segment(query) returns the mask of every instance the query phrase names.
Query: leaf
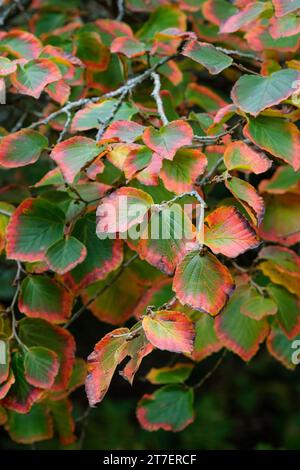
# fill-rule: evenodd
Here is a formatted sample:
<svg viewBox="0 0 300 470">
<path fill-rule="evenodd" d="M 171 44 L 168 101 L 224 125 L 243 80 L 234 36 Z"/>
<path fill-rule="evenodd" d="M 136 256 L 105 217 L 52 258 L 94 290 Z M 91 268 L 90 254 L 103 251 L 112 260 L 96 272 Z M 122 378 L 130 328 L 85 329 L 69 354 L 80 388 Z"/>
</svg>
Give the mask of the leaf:
<svg viewBox="0 0 300 470">
<path fill-rule="evenodd" d="M 157 308 L 167 302 L 171 299 L 173 295 L 172 286 L 172 280 L 166 276 L 161 278 L 159 274 L 159 278 L 155 277 L 155 283 L 149 288 L 145 291 L 140 299 L 133 312 L 133 316 L 139 319 L 145 314 L 147 313 L 147 308 L 149 305 L 153 306 Z M 148 265 L 146 273 L 148 274 Z"/>
<path fill-rule="evenodd" d="M 53 436 L 53 430 L 52 421 L 49 415 L 49 413 L 45 405 L 41 403 L 32 406 L 31 410 L 24 414 L 14 411 L 10 411 L 8 415 L 8 420 L 5 426 L 12 440 L 20 444 L 27 444 L 27 445 L 42 441 L 51 439 Z"/>
<path fill-rule="evenodd" d="M 193 349 L 193 344 L 195 333 L 192 321 L 181 312 L 171 311 L 156 311 L 144 317 L 142 323 L 145 334 L 150 343 L 156 347 L 163 350 L 167 350 L 172 352 L 191 353 Z"/>
<path fill-rule="evenodd" d="M 112 99 L 108 100 L 105 100 L 99 103 L 94 103 L 86 105 L 84 108 L 76 112 L 72 121 L 71 130 L 72 132 L 89 130 L 89 129 L 98 128 L 106 121 L 107 117 L 112 115 L 117 103 L 117 99 Z M 138 110 L 130 103 L 123 102 L 120 106 L 117 111 L 113 116 L 112 121 L 129 120 Z"/>
<path fill-rule="evenodd" d="M 237 8 L 226 0 L 206 0 L 202 6 L 202 11 L 205 18 L 212 23 L 219 26 L 228 18 L 234 15 L 238 10 Z"/>
<path fill-rule="evenodd" d="M 274 5 L 275 9 L 276 16 L 281 17 L 296 10 L 300 7 L 300 0 L 272 0 Z"/>
<path fill-rule="evenodd" d="M 291 341 L 286 336 L 275 324 L 271 330 L 266 343 L 269 353 L 278 361 L 288 369 L 293 370 L 296 368 L 296 364 L 292 362 L 294 352 L 292 347 L 295 340 Z M 300 342 L 300 335 L 295 339 Z"/>
<path fill-rule="evenodd" d="M 230 143 L 226 148 L 224 155 L 224 162 L 228 170 L 233 170 L 248 171 L 257 174 L 263 173 L 269 170 L 272 165 L 272 161 L 270 160 L 261 152 L 256 151 L 248 145 L 241 141 L 236 141 Z"/>
<path fill-rule="evenodd" d="M 45 260 L 51 269 L 55 272 L 59 274 L 64 274 L 71 270 L 79 264 L 86 258 L 87 252 L 86 248 L 80 241 L 73 237 L 68 238 L 59 240 L 48 249 L 45 256 Z"/>
<path fill-rule="evenodd" d="M 233 195 L 242 205 L 245 209 L 253 223 L 259 225 L 263 218 L 265 210 L 263 197 L 259 196 L 255 188 L 247 182 L 236 177 L 232 177 L 226 180 L 225 183 L 227 188 Z"/>
<path fill-rule="evenodd" d="M 7 414 L 5 410 L 1 405 L 0 407 L 0 426 L 2 426 L 6 423 L 7 419 Z"/>
<path fill-rule="evenodd" d="M 9 75 L 14 72 L 17 68 L 17 66 L 15 62 L 13 62 L 7 58 L 5 57 L 0 57 L 0 76 L 5 76 Z"/>
<path fill-rule="evenodd" d="M 16 168 L 35 163 L 38 159 L 43 149 L 47 147 L 48 143 L 48 139 L 36 131 L 29 129 L 23 129 L 17 132 L 9 134 L 1 138 L 0 157 L 0 166 L 7 168 Z"/>
<path fill-rule="evenodd" d="M 21 352 L 14 352 L 12 355 L 12 368 L 14 379 L 15 379 L 10 388 L 2 403 L 7 409 L 15 411 L 19 413 L 25 414 L 29 412 L 32 406 L 41 396 L 43 392 L 41 389 L 35 388 L 26 381 L 24 367 L 24 358 Z"/>
<path fill-rule="evenodd" d="M 257 265 L 257 268 L 262 271 L 264 275 L 270 278 L 273 283 L 281 285 L 287 288 L 290 292 L 295 294 L 300 298 L 300 287 L 299 276 L 294 276 L 287 273 L 279 270 L 276 264 L 271 261 L 263 261 Z"/>
<path fill-rule="evenodd" d="M 118 282 L 109 285 L 111 277 L 108 277 L 106 280 L 95 283 L 90 286 L 82 293 L 82 297 L 85 304 L 89 303 L 88 307 L 99 320 L 115 325 L 119 325 L 124 323 L 129 318 L 133 315 L 133 311 L 144 292 L 146 288 L 144 284 L 128 267 L 118 278 Z M 92 299 L 97 296 L 97 297 L 93 302 Z M 98 295 L 99 291 L 103 294 Z"/>
<path fill-rule="evenodd" d="M 146 145 L 151 149 L 163 157 L 169 160 L 173 160 L 177 150 L 185 145 L 189 145 L 192 143 L 193 135 L 193 131 L 189 124 L 181 120 L 176 120 L 157 130 L 151 127 L 146 128 L 143 135 L 143 139 Z"/>
<path fill-rule="evenodd" d="M 59 400 L 52 400 L 47 403 L 50 409 L 54 424 L 55 428 L 59 436 L 59 440 L 63 446 L 67 446 L 71 444 L 76 441 L 75 428 L 75 422 L 72 415 L 72 402 L 68 398 L 64 398 Z"/>
<path fill-rule="evenodd" d="M 259 244 L 259 243 L 256 233 L 246 220 L 235 207 L 219 207 L 207 216 L 205 220 L 205 228 L 204 239 L 205 245 L 209 246 L 215 254 L 220 254 L 233 258 L 241 254 L 250 249 L 256 248 Z"/>
<path fill-rule="evenodd" d="M 278 167 L 273 175 L 270 179 L 261 181 L 259 187 L 260 193 L 266 192 L 272 194 L 283 194 L 287 192 L 292 191 L 297 188 L 300 181 L 300 171 L 295 172 L 293 168 L 287 165 L 283 165 Z"/>
<path fill-rule="evenodd" d="M 260 236 L 265 240 L 290 246 L 296 243 L 300 240 L 300 203 L 299 196 L 295 194 L 284 194 L 282 195 L 265 197 L 266 209 L 264 218 L 260 228 Z"/>
<path fill-rule="evenodd" d="M 4 34 L 1 38 L 1 44 L 0 49 L 4 50 L 18 58 L 35 59 L 39 56 L 42 49 L 42 45 L 40 41 L 32 34 L 28 32 L 19 30 L 12 30 L 9 32 Z"/>
<path fill-rule="evenodd" d="M 175 384 L 185 382 L 190 376 L 193 370 L 194 365 L 190 363 L 178 363 L 173 366 L 169 366 L 156 369 L 157 368 L 152 368 L 145 377 L 150 383 L 155 384 Z"/>
<path fill-rule="evenodd" d="M 110 233 L 126 232 L 135 225 L 142 222 L 145 215 L 153 203 L 152 197 L 147 193 L 138 189 L 127 187 L 123 187 L 103 199 L 97 210 L 97 226 L 96 230 L 99 237 L 102 234 L 106 235 Z"/>
<path fill-rule="evenodd" d="M 285 100 L 294 93 L 294 83 L 300 80 L 300 75 L 298 71 L 290 69 L 286 69 L 275 72 L 269 76 L 243 75 L 235 84 L 231 93 L 232 100 L 237 107 L 250 114 L 256 116 L 265 109 L 278 104 Z"/>
<path fill-rule="evenodd" d="M 139 368 L 143 358 L 151 353 L 153 349 L 153 347 L 148 341 L 143 331 L 139 331 L 135 333 L 135 331 L 137 328 L 135 325 L 130 331 L 132 332 L 132 336 L 127 344 L 126 355 L 131 357 L 122 371 L 120 371 L 120 375 L 132 385 L 134 377 L 136 373 Z"/>
<path fill-rule="evenodd" d="M 119 328 L 107 334 L 95 345 L 94 350 L 88 357 L 88 375 L 86 379 L 86 392 L 90 406 L 94 406 L 98 403 L 102 401 L 108 389 L 117 365 L 126 357 L 126 334 L 130 331 L 126 328 Z"/>
<path fill-rule="evenodd" d="M 139 137 L 143 134 L 145 127 L 137 123 L 132 121 L 119 120 L 112 123 L 106 130 L 102 137 L 102 140 L 109 139 L 115 139 L 120 142 L 131 143 L 135 141 Z M 125 38 L 120 38 L 123 39 Z"/>
<path fill-rule="evenodd" d="M 28 348 L 37 347 L 44 347 L 54 352 L 58 356 L 60 367 L 53 386 L 52 387 L 52 391 L 64 391 L 68 384 L 71 376 L 75 355 L 75 342 L 73 336 L 64 328 L 52 324 L 42 319 L 24 318 L 19 323 L 19 335 L 22 341 Z"/>
<path fill-rule="evenodd" d="M 269 332 L 269 328 L 266 318 L 258 321 L 248 317 L 241 313 L 241 308 L 249 296 L 249 290 L 247 286 L 243 286 L 238 288 L 237 288 L 221 315 L 215 319 L 215 328 L 217 336 L 223 345 L 228 349 L 239 355 L 244 361 L 249 361 L 258 351 L 260 343 L 264 341 Z"/>
<path fill-rule="evenodd" d="M 213 255 L 209 253 L 202 255 L 197 251 L 190 251 L 183 259 L 176 269 L 173 284 L 173 288 L 179 301 L 184 305 L 190 306 L 194 309 L 208 313 L 213 316 L 217 315 L 223 308 L 228 300 L 234 288 L 234 282 L 228 269 Z"/>
<path fill-rule="evenodd" d="M 59 369 L 59 361 L 57 355 L 52 351 L 46 348 L 42 347 L 33 347 L 25 351 L 24 360 L 24 369 L 25 377 L 28 383 L 36 387 L 44 389 L 48 389 L 52 387 L 54 381 Z"/>
<path fill-rule="evenodd" d="M 182 31 L 186 31 L 186 17 L 184 13 L 179 9 L 176 6 L 166 5 L 164 6 L 160 6 L 153 11 L 147 21 L 143 23 L 143 25 L 137 33 L 137 38 L 144 40 L 148 39 L 152 39 L 156 32 L 162 31 L 168 28 L 177 28 Z"/>
<path fill-rule="evenodd" d="M 68 287 L 77 292 L 81 290 L 85 287 L 94 282 L 103 279 L 111 272 L 119 267 L 123 259 L 123 248 L 122 241 L 107 238 L 103 239 L 99 239 L 96 234 L 96 222 L 94 213 L 89 213 L 78 220 L 72 233 L 74 237 L 84 244 L 87 250 L 87 255 L 84 260 L 69 272 L 63 275 L 63 279 Z"/>
<path fill-rule="evenodd" d="M 138 404 L 136 413 L 139 422 L 143 429 L 150 431 L 154 431 L 161 429 L 168 431 L 178 432 L 181 431 L 194 421 L 193 403 L 194 399 L 194 394 L 193 389 L 180 385 L 167 385 L 159 389 L 151 395 L 147 394 L 142 397 Z"/>
<path fill-rule="evenodd" d="M 195 361 L 201 361 L 212 354 L 220 351 L 223 347 L 222 343 L 219 340 L 216 335 L 214 327 L 214 319 L 206 314 L 202 314 L 195 322 L 195 326 L 196 334 L 195 338 L 194 347 L 191 358 Z M 197 317 L 199 314 L 197 311 Z"/>
<path fill-rule="evenodd" d="M 230 17 L 223 22 L 220 28 L 220 33 L 231 33 L 237 31 L 243 27 L 247 25 L 261 15 L 266 8 L 265 3 L 261 2 L 251 2 L 250 4 L 245 6 L 242 10 Z"/>
<path fill-rule="evenodd" d="M 132 37 L 116 37 L 113 41 L 110 47 L 111 53 L 118 53 L 123 54 L 129 58 L 135 58 L 145 54 L 147 48 L 146 44 Z"/>
<path fill-rule="evenodd" d="M 61 74 L 58 67 L 50 60 L 46 59 L 36 59 L 26 63 L 26 64 L 19 65 L 17 71 L 11 75 L 11 82 L 17 90 L 20 93 L 31 96 L 38 99 L 46 86 L 51 83 L 61 79 Z"/>
<path fill-rule="evenodd" d="M 251 291 L 251 295 L 244 303 L 241 307 L 241 313 L 252 319 L 256 320 L 260 320 L 267 316 L 274 315 L 277 313 L 277 306 L 275 302 L 271 298 L 265 297 L 262 295 L 257 293 L 256 290 Z"/>
<path fill-rule="evenodd" d="M 101 149 L 97 144 L 97 142 L 89 138 L 81 136 L 76 136 L 56 144 L 51 153 L 50 156 L 56 163 L 59 167 L 65 179 L 69 183 L 73 183 L 75 177 L 86 164 L 90 162 L 101 153 Z"/>
<path fill-rule="evenodd" d="M 77 49 L 76 54 L 82 61 L 90 70 L 99 71 L 103 71 L 107 70 L 110 60 L 110 52 L 108 48 L 102 42 L 100 36 L 97 32 L 88 30 L 78 32 L 75 37 L 75 42 Z"/>
<path fill-rule="evenodd" d="M 12 216 L 6 230 L 7 236 L 7 243 L 6 250 L 8 258 L 23 261 L 29 261 L 31 262 L 43 260 L 45 254 L 48 248 L 62 237 L 64 228 L 64 215 L 60 208 L 55 205 L 50 203 L 46 200 L 29 198 L 24 200 L 18 207 Z"/>
<path fill-rule="evenodd" d="M 137 250 L 141 259 L 145 259 L 149 263 L 161 271 L 169 275 L 173 273 L 177 264 L 182 258 L 186 252 L 187 248 L 187 243 L 192 242 L 195 238 L 195 228 L 187 214 L 186 215 L 179 204 L 173 204 L 170 206 L 165 206 L 160 209 L 152 211 L 151 216 L 145 227 L 141 226 L 140 239 L 137 246 Z"/>
<path fill-rule="evenodd" d="M 1 334 L 0 337 L 0 384 L 2 384 L 8 380 L 10 371 L 10 349 L 9 342 L 6 337 Z"/>
<path fill-rule="evenodd" d="M 44 276 L 27 276 L 22 283 L 18 306 L 20 311 L 30 317 L 44 318 L 46 320 L 53 322 L 64 322 L 70 316 L 73 302 L 73 299 L 71 294 L 52 279 Z"/>
<path fill-rule="evenodd" d="M 299 17 L 292 13 L 280 18 L 271 18 L 271 25 L 269 29 L 269 32 L 273 39 L 278 39 L 292 36 L 297 35 L 300 31 L 300 22 Z"/>
<path fill-rule="evenodd" d="M 272 118 L 264 116 L 261 116 L 255 119 L 249 118 L 248 122 L 243 131 L 246 138 L 248 138 L 259 147 L 267 151 L 291 165 L 296 172 L 300 167 L 300 134 L 298 128 L 292 123 L 279 118 Z"/>
<path fill-rule="evenodd" d="M 15 382 L 15 378 L 12 372 L 11 370 L 7 380 L 0 385 L 0 400 L 2 400 L 5 398 L 9 391 L 11 387 Z"/>
<path fill-rule="evenodd" d="M 269 284 L 267 287 L 267 291 L 270 296 L 276 303 L 278 308 L 278 312 L 276 318 L 280 327 L 288 338 L 292 339 L 300 333 L 300 302 L 298 298 L 283 287 L 277 285 Z"/>
<path fill-rule="evenodd" d="M 225 54 L 212 45 L 208 43 L 201 42 L 194 40 L 188 42 L 184 47 L 182 54 L 187 57 L 197 62 L 203 66 L 208 69 L 211 74 L 218 74 L 225 69 L 231 66 L 233 59 L 229 56 Z"/>
<path fill-rule="evenodd" d="M 300 258 L 294 251 L 284 247 L 272 245 L 262 248 L 258 255 L 259 259 L 264 259 L 269 260 L 276 264 L 276 269 L 282 272 L 284 272 L 290 275 L 300 277 Z"/>
<path fill-rule="evenodd" d="M 207 158 L 199 149 L 182 149 L 177 151 L 172 162 L 165 160 L 163 162 L 162 168 L 159 175 L 167 189 L 175 194 L 179 194 L 193 190 L 193 184 L 198 176 L 202 175 L 207 165 Z"/>
</svg>

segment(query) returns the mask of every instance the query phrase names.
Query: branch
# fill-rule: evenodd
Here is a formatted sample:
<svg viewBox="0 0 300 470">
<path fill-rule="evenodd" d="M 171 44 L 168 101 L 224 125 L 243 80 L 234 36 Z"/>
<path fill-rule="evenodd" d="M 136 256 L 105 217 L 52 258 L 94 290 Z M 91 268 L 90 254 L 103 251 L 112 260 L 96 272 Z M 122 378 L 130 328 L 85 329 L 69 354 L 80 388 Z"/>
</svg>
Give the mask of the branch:
<svg viewBox="0 0 300 470">
<path fill-rule="evenodd" d="M 177 53 L 170 56 L 164 57 L 151 67 L 147 69 L 140 74 L 127 80 L 125 84 L 121 86 L 117 89 L 107 93 L 100 96 L 96 96 L 89 98 L 83 98 L 76 101 L 70 102 L 63 107 L 44 118 L 31 124 L 28 128 L 35 128 L 41 125 L 46 125 L 52 120 L 64 113 L 66 113 L 91 103 L 95 103 L 101 100 L 106 99 L 114 98 L 119 96 L 123 94 L 123 93 L 127 94 L 144 81 L 150 77 L 152 73 L 159 69 L 163 65 L 169 61 L 177 57 L 179 53 Z"/>
<path fill-rule="evenodd" d="M 240 119 L 237 123 L 230 128 L 216 135 L 210 136 L 202 136 L 194 135 L 194 140 L 208 144 L 213 143 L 217 141 L 221 138 L 229 134 L 231 134 L 244 122 L 241 120 Z"/>
<path fill-rule="evenodd" d="M 153 91 L 151 95 L 155 100 L 158 112 L 162 122 L 164 126 L 168 124 L 169 122 L 165 113 L 162 100 L 160 94 L 161 85 L 160 76 L 156 72 L 152 72 L 151 75 L 152 80 L 153 79 L 154 83 L 154 87 Z"/>
<path fill-rule="evenodd" d="M 123 18 L 125 13 L 125 9 L 124 0 L 118 0 L 117 4 L 118 8 L 118 14 L 116 18 L 117 21 L 122 21 Z"/>
<path fill-rule="evenodd" d="M 211 370 L 207 372 L 204 376 L 197 384 L 192 387 L 195 389 L 197 389 L 201 387 L 213 374 L 216 371 L 223 361 L 227 353 L 227 351 L 228 350 L 224 349 L 222 354 L 215 364 Z"/>
<path fill-rule="evenodd" d="M 98 142 L 100 141 L 106 129 L 109 125 L 120 108 L 129 90 L 125 89 L 121 94 L 117 101 L 115 103 L 110 113 L 107 118 L 101 125 L 97 133 L 96 140 Z"/>
<path fill-rule="evenodd" d="M 228 55 L 235 55 L 239 57 L 242 57 L 255 60 L 261 62 L 263 62 L 263 59 L 258 56 L 254 54 L 237 50 L 232 50 L 225 48 L 217 46 L 216 45 L 216 49 Z"/>
</svg>

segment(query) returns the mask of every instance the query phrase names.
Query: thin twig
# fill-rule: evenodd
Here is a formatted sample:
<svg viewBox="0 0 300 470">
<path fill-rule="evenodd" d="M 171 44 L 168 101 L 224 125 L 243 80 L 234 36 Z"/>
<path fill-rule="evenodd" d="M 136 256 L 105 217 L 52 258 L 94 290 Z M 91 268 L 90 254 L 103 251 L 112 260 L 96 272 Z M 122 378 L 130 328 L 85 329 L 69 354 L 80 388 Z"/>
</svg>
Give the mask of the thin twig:
<svg viewBox="0 0 300 470">
<path fill-rule="evenodd" d="M 116 18 L 117 21 L 122 21 L 123 18 L 125 13 L 125 1 L 123 0 L 118 0 L 117 4 L 118 8 L 118 14 Z"/>
<path fill-rule="evenodd" d="M 198 383 L 193 386 L 194 389 L 197 389 L 203 386 L 203 385 L 213 374 L 216 371 L 223 361 L 227 353 L 227 351 L 228 350 L 224 349 L 222 354 L 217 361 L 211 370 L 207 372 L 204 376 Z"/>
<path fill-rule="evenodd" d="M 65 110 L 66 117 L 67 115 L 66 121 L 62 130 L 59 135 L 58 139 L 57 140 L 57 144 L 61 142 L 68 131 L 71 122 L 72 116 L 70 110 Z"/>
<path fill-rule="evenodd" d="M 120 108 L 129 90 L 125 89 L 120 95 L 119 97 L 114 104 L 110 113 L 107 118 L 101 125 L 97 133 L 96 138 L 96 140 L 98 143 L 101 139 L 106 129 L 112 121 Z"/>
<path fill-rule="evenodd" d="M 239 120 L 236 124 L 224 131 L 216 135 L 209 136 L 202 136 L 194 135 L 194 140 L 208 144 L 212 143 L 229 134 L 231 134 L 241 125 L 243 121 Z"/>
<path fill-rule="evenodd" d="M 154 87 L 153 91 L 151 95 L 155 100 L 159 116 L 164 126 L 168 124 L 169 122 L 167 117 L 165 113 L 163 103 L 160 95 L 161 83 L 159 74 L 155 72 L 152 72 L 151 77 L 153 79 L 154 83 Z"/>
<path fill-rule="evenodd" d="M 239 57 L 242 57 L 255 60 L 261 62 L 263 62 L 263 59 L 254 54 L 237 50 L 232 50 L 225 48 L 217 46 L 216 45 L 216 49 L 228 55 L 235 55 Z"/>
</svg>

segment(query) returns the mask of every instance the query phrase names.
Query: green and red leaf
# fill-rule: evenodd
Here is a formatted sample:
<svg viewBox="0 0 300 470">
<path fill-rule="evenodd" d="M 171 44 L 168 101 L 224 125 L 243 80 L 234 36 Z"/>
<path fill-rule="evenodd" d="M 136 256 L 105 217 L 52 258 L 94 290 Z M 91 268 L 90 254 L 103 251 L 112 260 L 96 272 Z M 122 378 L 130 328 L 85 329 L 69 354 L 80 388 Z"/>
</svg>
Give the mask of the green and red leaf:
<svg viewBox="0 0 300 470">
<path fill-rule="evenodd" d="M 122 54 L 129 58 L 133 58 L 138 57 L 145 54 L 147 48 L 146 44 L 132 37 L 128 37 L 119 37 L 115 38 L 111 44 L 110 49 L 112 53 L 117 53 Z"/>
<path fill-rule="evenodd" d="M 53 148 L 50 156 L 56 163 L 59 167 L 65 179 L 69 183 L 73 183 L 75 177 L 87 163 L 89 163 L 101 153 L 101 149 L 97 144 L 97 142 L 89 138 L 81 136 L 76 136 L 59 143 Z"/>
<path fill-rule="evenodd" d="M 251 172 L 258 174 L 263 173 L 269 170 L 272 165 L 272 161 L 267 158 L 262 152 L 258 152 L 242 141 L 236 141 L 230 143 L 226 148 L 224 155 L 224 162 L 228 170 L 237 170 Z"/>
<path fill-rule="evenodd" d="M 300 8 L 300 0 L 272 0 L 274 5 L 275 9 L 276 16 L 281 17 L 296 10 Z"/>
<path fill-rule="evenodd" d="M 225 54 L 209 43 L 205 43 L 194 40 L 188 42 L 185 46 L 182 53 L 185 56 L 197 62 L 203 66 L 208 69 L 211 74 L 217 74 L 221 72 L 225 69 L 229 67 L 233 63 L 233 59 L 229 56 Z"/>
<path fill-rule="evenodd" d="M 293 347 L 294 341 L 298 341 L 300 345 L 300 336 L 296 337 L 296 339 L 291 340 L 284 334 L 280 328 L 275 324 L 272 328 L 270 333 L 267 339 L 266 343 L 269 353 L 278 361 L 288 369 L 293 370 L 296 368 L 296 363 L 292 361 L 294 354 L 298 356 L 297 360 L 299 359 L 299 355 L 293 351 Z"/>
<path fill-rule="evenodd" d="M 253 21 L 262 14 L 265 9 L 265 3 L 261 2 L 250 2 L 250 4 L 245 6 L 242 10 L 226 19 L 221 25 L 220 29 L 220 33 L 226 34 L 235 32 L 247 25 Z"/>
<path fill-rule="evenodd" d="M 209 253 L 203 255 L 198 251 L 192 251 L 186 255 L 176 269 L 173 283 L 173 287 L 179 300 L 182 304 L 190 306 L 194 309 L 207 313 L 213 316 L 217 315 L 224 307 L 233 291 L 234 287 L 234 282 L 230 273 L 226 267 L 213 255 Z"/>
<path fill-rule="evenodd" d="M 85 246 L 77 239 L 73 237 L 68 237 L 60 240 L 51 246 L 47 251 L 45 256 L 45 260 L 50 268 L 55 272 L 59 274 L 64 274 L 74 268 L 79 264 L 84 261 L 87 255 L 87 250 Z"/>
<path fill-rule="evenodd" d="M 168 385 L 159 389 L 151 395 L 145 394 L 139 402 L 136 413 L 139 422 L 142 427 L 148 431 L 154 431 L 161 429 L 168 431 L 178 432 L 181 431 L 194 421 L 193 403 L 194 397 L 193 389 L 180 385 Z"/>
<path fill-rule="evenodd" d="M 36 199 L 30 198 L 23 201 L 16 210 L 12 216 L 6 230 L 7 238 L 6 252 L 9 259 L 34 262 L 43 260 L 47 249 L 54 243 L 63 237 L 64 225 L 64 214 L 59 207 L 43 199 Z"/>
<path fill-rule="evenodd" d="M 48 139 L 36 131 L 29 129 L 23 129 L 18 132 L 9 134 L 1 138 L 0 157 L 0 166 L 7 168 L 15 168 L 24 166 L 35 163 L 38 159 L 43 149 L 47 147 L 48 143 Z"/>
<path fill-rule="evenodd" d="M 251 140 L 254 144 L 291 165 L 296 172 L 300 167 L 300 133 L 295 124 L 280 118 L 272 118 L 265 116 L 260 116 L 256 118 L 249 118 L 248 124 L 244 127 L 244 135 Z"/>
<path fill-rule="evenodd" d="M 37 99 L 39 98 L 42 92 L 48 84 L 55 82 L 61 79 L 61 74 L 59 69 L 51 60 L 45 59 L 36 59 L 23 64 L 19 65 L 17 70 L 11 75 L 11 82 L 19 93 L 31 96 Z"/>
<path fill-rule="evenodd" d="M 177 363 L 177 364 L 156 369 L 155 367 L 151 369 L 146 376 L 146 378 L 150 383 L 155 384 L 175 384 L 185 382 L 190 376 L 193 370 L 194 365 L 190 363 Z"/>
<path fill-rule="evenodd" d="M 146 129 L 143 134 L 143 140 L 148 147 L 163 157 L 172 161 L 178 149 L 186 145 L 190 145 L 192 143 L 193 135 L 192 127 L 184 121 L 178 120 L 170 123 L 157 130 L 152 127 Z"/>
<path fill-rule="evenodd" d="M 58 357 L 55 352 L 43 347 L 33 347 L 26 350 L 24 356 L 24 374 L 26 379 L 28 383 L 35 387 L 45 389 L 51 388 L 54 383 L 57 374 L 59 369 L 59 362 Z"/>
<path fill-rule="evenodd" d="M 230 179 L 227 179 L 225 183 L 227 188 L 233 195 L 242 205 L 245 209 L 253 223 L 259 225 L 263 218 L 265 210 L 263 198 L 258 194 L 256 190 L 252 185 L 245 181 L 239 178 L 235 177 L 231 177 Z"/>
<path fill-rule="evenodd" d="M 109 139 L 115 139 L 120 142 L 131 143 L 135 141 L 139 137 L 143 134 L 145 127 L 137 123 L 132 121 L 119 120 L 112 123 L 106 130 L 102 137 L 102 140 Z"/>
<path fill-rule="evenodd" d="M 19 413 L 21 412 L 10 411 L 8 415 L 8 420 L 5 426 L 12 440 L 20 444 L 25 444 L 27 445 L 42 441 L 51 439 L 53 436 L 53 426 L 51 418 L 45 404 L 41 403 L 33 405 L 31 409 L 25 414 Z"/>
<path fill-rule="evenodd" d="M 42 45 L 40 41 L 32 34 L 28 32 L 19 30 L 12 30 L 4 34 L 1 38 L 1 49 L 13 55 L 18 58 L 32 59 L 36 59 L 40 54 L 42 49 Z"/>
</svg>

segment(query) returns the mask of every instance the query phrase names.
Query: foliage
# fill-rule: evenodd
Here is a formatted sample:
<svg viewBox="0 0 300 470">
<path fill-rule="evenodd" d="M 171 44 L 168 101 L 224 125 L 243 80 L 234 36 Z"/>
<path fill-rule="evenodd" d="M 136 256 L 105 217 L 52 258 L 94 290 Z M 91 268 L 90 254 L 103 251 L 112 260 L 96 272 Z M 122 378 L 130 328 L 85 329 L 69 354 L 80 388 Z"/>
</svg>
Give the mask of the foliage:
<svg viewBox="0 0 300 470">
<path fill-rule="evenodd" d="M 106 2 L 58 2 L 54 0 L 5 1 L 0 12 L 0 22 L 5 25 L 0 33 L 0 78 L 1 104 L 0 153 L 0 237 L 1 263 L 14 288 L 1 295 L 0 340 L 5 347 L 5 358 L 0 363 L 0 423 L 15 443 L 31 444 L 58 436 L 62 446 L 81 447 L 89 408 L 77 422 L 82 434 L 78 442 L 71 393 L 84 384 L 90 407 L 102 401 L 119 366 L 121 376 L 132 384 L 144 358 L 156 357 L 156 350 L 182 354 L 170 364 L 159 363 L 144 375 L 150 391 L 139 398 L 136 411 L 138 423 L 147 431 L 181 431 L 194 421 L 198 388 L 209 378 L 210 372 L 197 382 L 197 363 L 223 350 L 211 373 L 223 362 L 227 349 L 248 363 L 265 344 L 270 356 L 291 371 L 296 368 L 294 342 L 300 340 L 300 199 L 300 138 L 299 125 L 300 61 L 298 49 L 300 42 L 300 1 L 165 0 Z M 89 329 L 95 325 L 87 310 L 94 315 L 104 336 L 88 346 L 89 354 L 75 354 L 81 333 L 76 327 L 79 317 L 86 317 Z"/>
</svg>

